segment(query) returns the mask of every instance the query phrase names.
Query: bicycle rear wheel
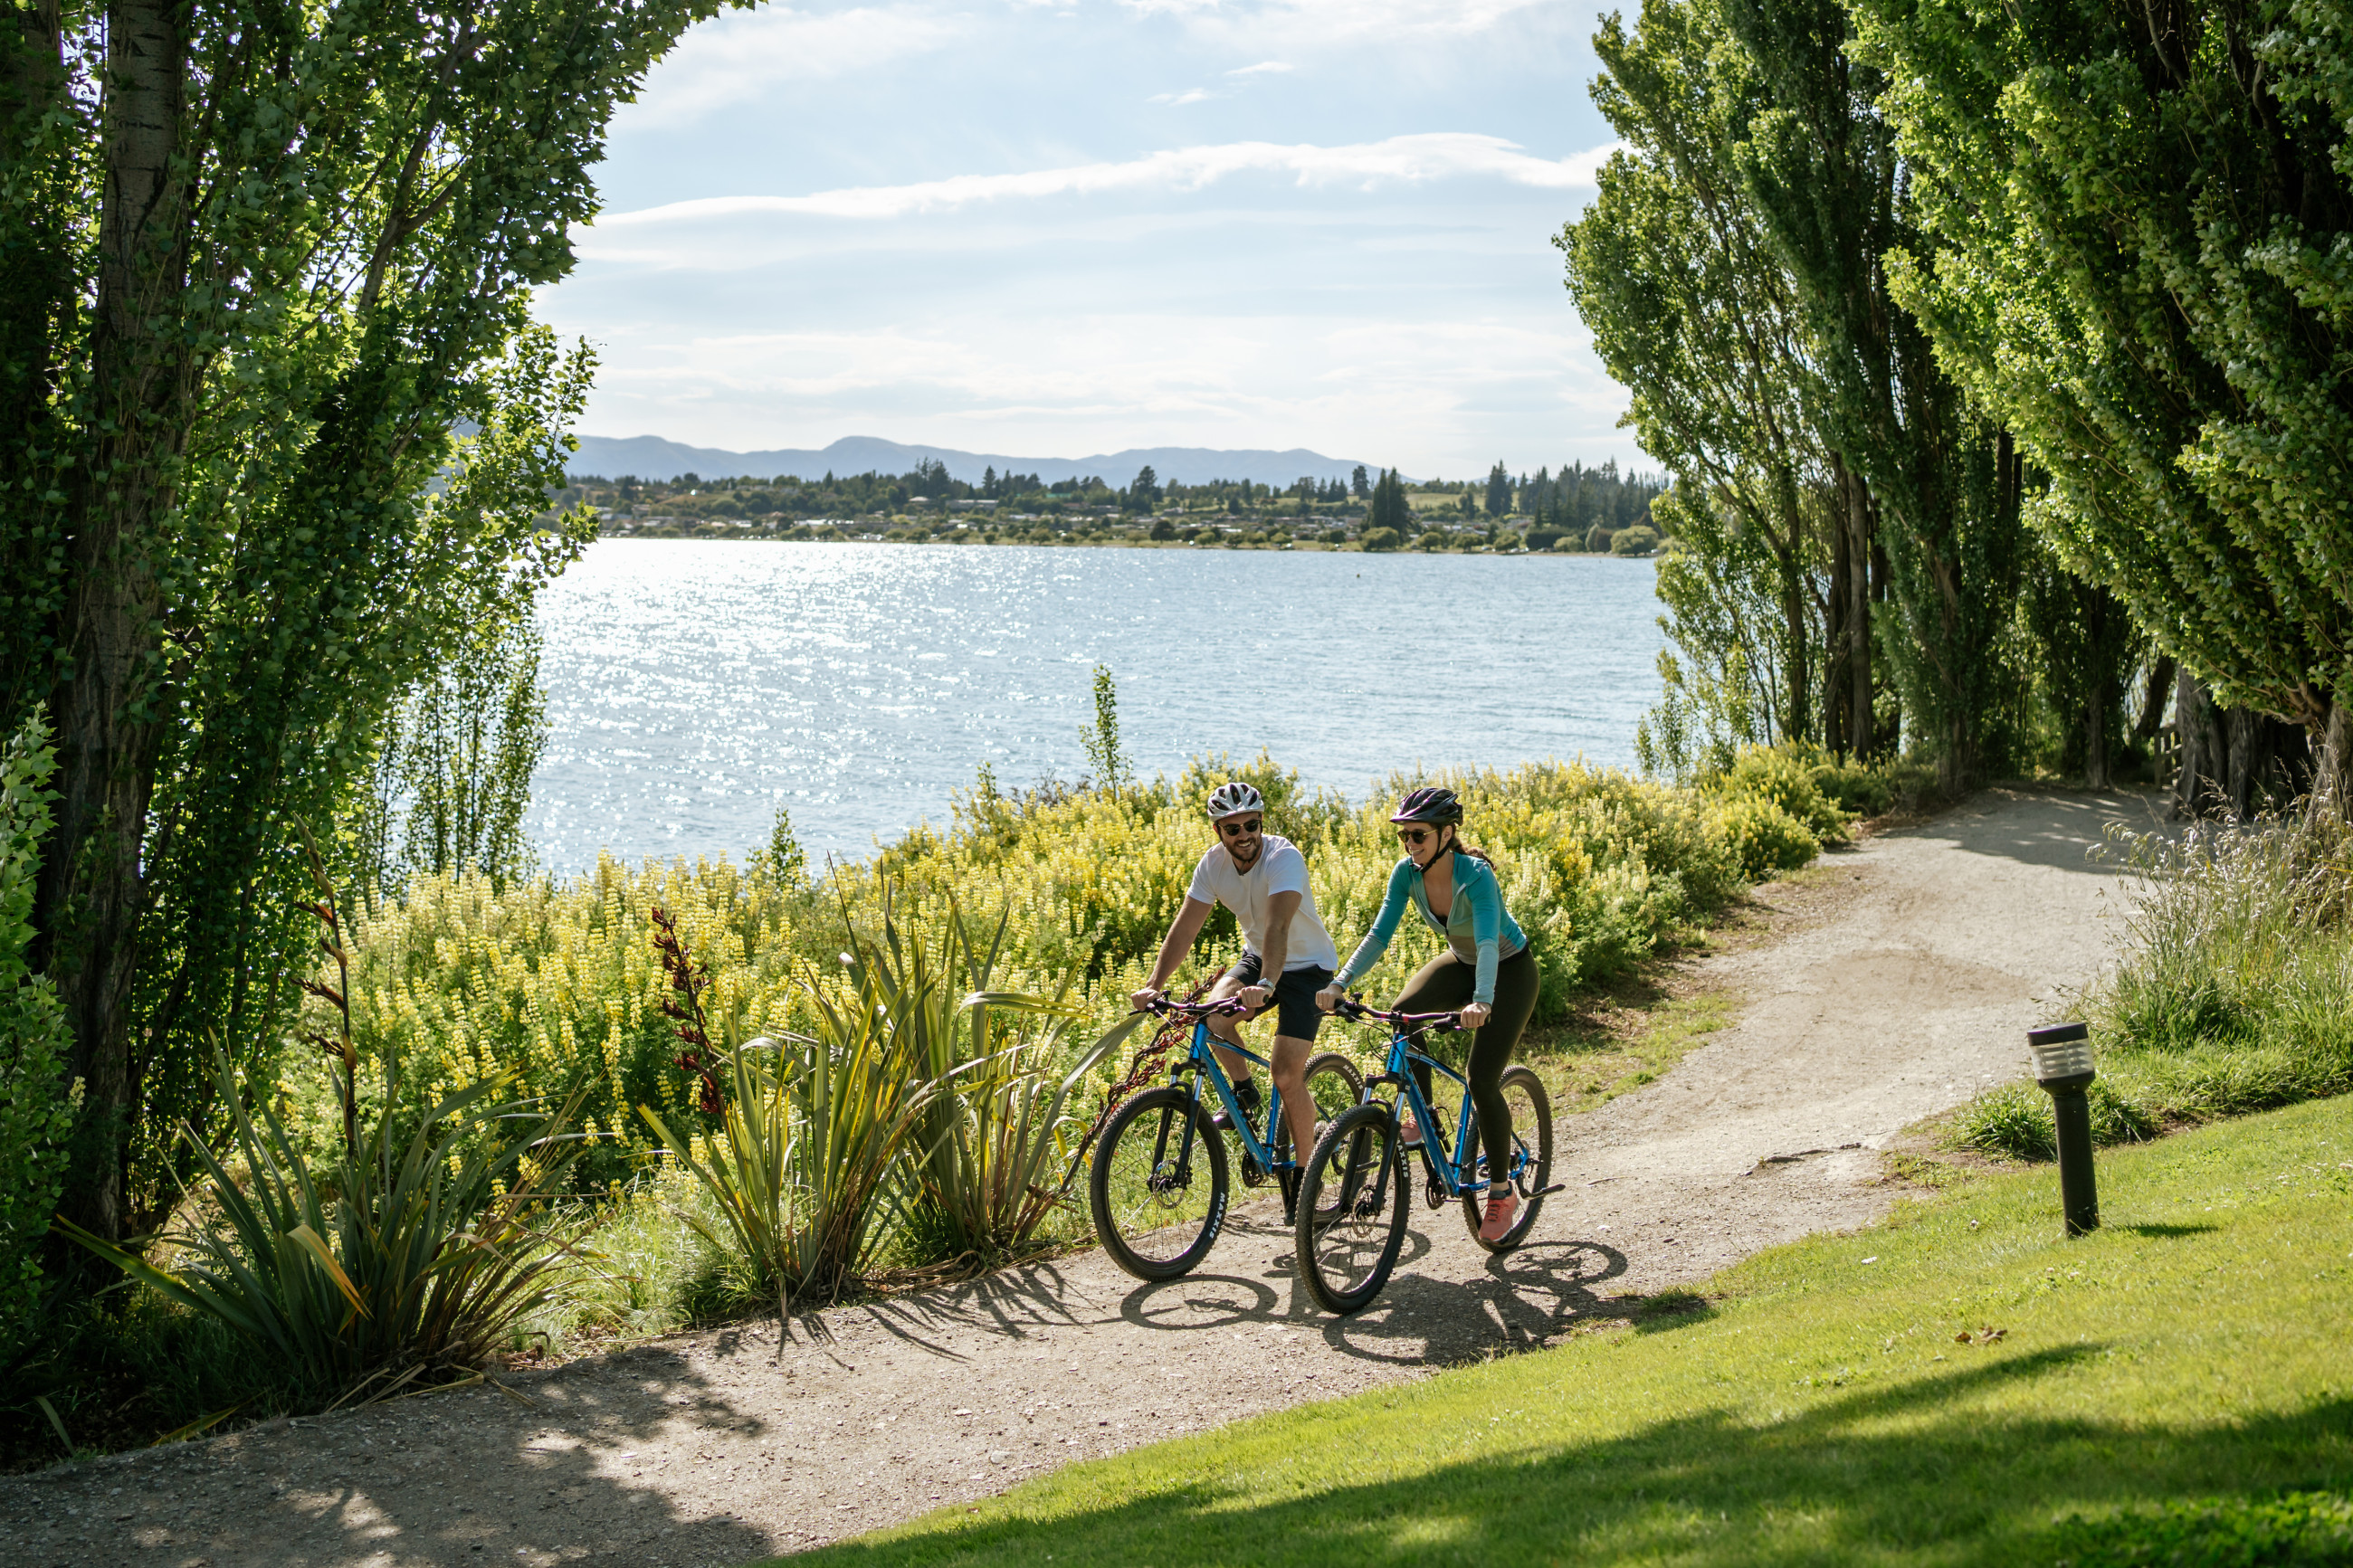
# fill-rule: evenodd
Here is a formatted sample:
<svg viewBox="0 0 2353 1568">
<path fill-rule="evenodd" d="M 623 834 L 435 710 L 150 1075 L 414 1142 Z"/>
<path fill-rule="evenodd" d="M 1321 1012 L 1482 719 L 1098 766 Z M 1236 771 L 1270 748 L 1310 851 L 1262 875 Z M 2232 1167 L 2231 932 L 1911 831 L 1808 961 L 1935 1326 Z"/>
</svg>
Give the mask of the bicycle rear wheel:
<svg viewBox="0 0 2353 1568">
<path fill-rule="evenodd" d="M 1320 1138 L 1304 1172 L 1294 1228 L 1294 1251 L 1298 1273 L 1317 1302 L 1328 1310 L 1343 1316 L 1361 1310 L 1377 1297 L 1395 1266 L 1406 1230 L 1409 1213 L 1406 1155 L 1398 1142 L 1398 1123 L 1388 1104 L 1362 1104 L 1336 1120 Z"/>
<path fill-rule="evenodd" d="M 1509 1173 L 1522 1202 L 1514 1225 L 1502 1239 L 1489 1242 L 1479 1236 L 1483 1206 L 1481 1195 L 1467 1190 L 1461 1200 L 1462 1214 L 1472 1239 L 1493 1255 L 1507 1252 L 1520 1246 L 1530 1233 L 1545 1200 L 1529 1195 L 1541 1193 L 1549 1184 L 1553 1133 L 1548 1097 L 1535 1073 L 1525 1066 L 1514 1066 L 1504 1072 L 1498 1086 L 1511 1114 L 1514 1170 Z M 1480 1181 L 1484 1181 L 1484 1156 L 1479 1158 Z M 1474 1125 L 1473 1141 L 1480 1136 Z"/>
<path fill-rule="evenodd" d="M 1211 1124 L 1208 1111 L 1182 1089 L 1165 1087 L 1139 1093 L 1115 1111 L 1101 1135 L 1091 1169 L 1090 1195 L 1094 1229 L 1104 1248 L 1124 1270 L 1145 1280 L 1164 1280 L 1186 1275 L 1206 1257 L 1221 1229 L 1228 1201 L 1228 1170 L 1225 1146 Z"/>
<path fill-rule="evenodd" d="M 1362 1073 L 1355 1062 L 1340 1053 L 1326 1051 L 1311 1056 L 1303 1071 L 1310 1096 L 1314 1102 L 1318 1136 L 1341 1115 L 1356 1105 L 1362 1098 Z M 1294 1157 L 1287 1110 L 1274 1131 L 1271 1145 L 1272 1156 L 1279 1162 Z"/>
</svg>

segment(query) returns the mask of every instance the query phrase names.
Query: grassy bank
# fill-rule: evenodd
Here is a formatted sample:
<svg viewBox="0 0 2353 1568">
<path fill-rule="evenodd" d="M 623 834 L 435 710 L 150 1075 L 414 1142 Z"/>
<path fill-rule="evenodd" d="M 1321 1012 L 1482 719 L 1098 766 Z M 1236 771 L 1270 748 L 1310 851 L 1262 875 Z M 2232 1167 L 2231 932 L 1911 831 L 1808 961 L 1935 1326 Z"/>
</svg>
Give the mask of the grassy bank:
<svg viewBox="0 0 2353 1568">
<path fill-rule="evenodd" d="M 2138 1141 L 2166 1130 L 2353 1090 L 2353 830 L 2323 818 L 2240 826 L 2200 824 L 2177 837 L 2152 835 L 2119 839 L 2115 858 L 2145 878 L 2129 902 L 2119 968 L 2081 1000 L 2079 1015 L 2091 1025 L 2101 1076 L 2092 1089 L 2095 1135 L 2103 1144 Z M 2011 1158 L 2052 1159 L 2054 1139 L 2048 1097 L 2023 1081 L 1994 1091 L 1965 1108 L 1953 1123 L 1956 1142 Z"/>
<path fill-rule="evenodd" d="M 2353 1322 L 2353 1113 L 2332 1100 L 2102 1156 L 2105 1230 L 2073 1243 L 2061 1239 L 2051 1171 L 1989 1175 L 1934 1204 L 1906 1205 L 1882 1227 L 1779 1247 L 1717 1277 L 1705 1297 L 1629 1304 L 1630 1321 L 1557 1349 L 1449 1372 L 1421 1384 L 1291 1411 L 1060 1472 L 979 1506 L 791 1560 L 806 1564 L 1185 1563 L 2232 1563 L 2353 1562 L 2344 1490 L 2353 1484 L 2353 1382 L 2343 1350 Z"/>
</svg>

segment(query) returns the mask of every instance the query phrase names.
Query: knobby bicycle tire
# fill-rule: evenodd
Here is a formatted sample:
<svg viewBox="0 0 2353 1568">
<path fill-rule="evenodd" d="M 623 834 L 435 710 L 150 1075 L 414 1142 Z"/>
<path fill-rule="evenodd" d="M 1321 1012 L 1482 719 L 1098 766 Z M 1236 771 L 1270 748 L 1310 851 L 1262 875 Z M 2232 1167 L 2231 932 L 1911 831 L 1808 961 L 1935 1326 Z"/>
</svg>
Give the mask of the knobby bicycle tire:
<svg viewBox="0 0 2353 1568">
<path fill-rule="evenodd" d="M 1363 1072 L 1352 1059 L 1337 1052 L 1323 1051 L 1311 1056 L 1302 1074 L 1316 1104 L 1319 1131 L 1362 1100 Z M 1275 1131 L 1271 1151 L 1278 1162 L 1293 1157 L 1287 1110 Z"/>
<path fill-rule="evenodd" d="M 1221 1230 L 1229 1194 L 1225 1145 L 1210 1123 L 1209 1113 L 1181 1088 L 1163 1087 L 1136 1095 L 1115 1111 L 1100 1136 L 1090 1174 L 1090 1203 L 1096 1236 L 1115 1263 L 1133 1277 L 1150 1281 L 1176 1279 L 1190 1271 L 1207 1256 Z M 1179 1136 L 1190 1138 L 1187 1185 L 1180 1189 L 1166 1184 L 1184 1156 Z M 1204 1201 L 1194 1201 L 1205 1184 Z"/>
<path fill-rule="evenodd" d="M 1513 1134 L 1515 1152 L 1525 1150 L 1528 1160 L 1514 1183 L 1523 1203 L 1511 1228 L 1501 1240 L 1490 1241 L 1479 1236 L 1483 1206 L 1481 1196 L 1466 1192 L 1460 1205 L 1472 1240 L 1491 1254 L 1507 1253 L 1523 1244 L 1532 1230 L 1545 1199 L 1528 1195 L 1542 1193 L 1549 1184 L 1553 1132 L 1548 1097 L 1536 1075 L 1526 1066 L 1514 1066 L 1502 1075 L 1497 1090 L 1508 1099 L 1515 1099 Z M 1466 1163 L 1475 1159 L 1479 1131 L 1474 1123 L 1472 1144 L 1463 1151 Z M 1534 1127 L 1521 1124 L 1532 1120 Z"/>
<path fill-rule="evenodd" d="M 1407 1161 L 1398 1142 L 1396 1116 L 1388 1104 L 1364 1103 L 1333 1122 L 1320 1138 L 1303 1177 L 1294 1235 L 1296 1272 L 1317 1302 L 1329 1311 L 1345 1316 L 1362 1310 L 1379 1295 L 1394 1268 L 1406 1233 L 1409 1214 Z"/>
</svg>

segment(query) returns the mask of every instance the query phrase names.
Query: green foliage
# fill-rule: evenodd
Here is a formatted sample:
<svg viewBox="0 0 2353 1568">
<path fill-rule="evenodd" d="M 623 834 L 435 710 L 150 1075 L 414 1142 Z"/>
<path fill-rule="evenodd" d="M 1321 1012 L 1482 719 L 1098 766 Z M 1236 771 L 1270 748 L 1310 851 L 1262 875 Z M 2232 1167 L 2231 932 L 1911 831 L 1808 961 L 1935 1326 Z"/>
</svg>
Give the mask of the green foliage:
<svg viewBox="0 0 2353 1568">
<path fill-rule="evenodd" d="M 1805 824 L 1768 799 L 1736 795 L 1715 805 L 1710 813 L 1711 826 L 1725 838 L 1745 879 L 1765 880 L 1776 872 L 1800 868 L 1818 858 L 1821 846 Z"/>
<path fill-rule="evenodd" d="M 185 1226 L 162 1238 L 179 1259 L 161 1266 L 61 1220 L 66 1233 L 174 1303 L 223 1322 L 271 1360 L 279 1372 L 311 1399 L 340 1402 L 364 1391 L 372 1399 L 480 1367 L 511 1324 L 547 1302 L 551 1260 L 563 1243 L 536 1211 L 562 1185 L 574 1145 L 565 1141 L 565 1113 L 537 1101 L 499 1103 L 505 1083 L 481 1082 L 443 1100 L 405 1138 L 392 1111 L 377 1116 L 361 1141 L 321 1163 L 301 1146 L 261 1095 L 259 1127 L 225 1058 L 217 1089 L 230 1114 L 237 1168 L 190 1136 L 206 1183 Z"/>
<path fill-rule="evenodd" d="M 1493 466 L 1485 482 L 1483 496 L 1484 510 L 1490 517 L 1500 517 L 1509 514 L 1513 509 L 1514 488 L 1511 473 L 1500 459 Z M 1469 510 L 1470 492 L 1465 489 L 1466 513 Z"/>
<path fill-rule="evenodd" d="M 2154 1510 L 2135 1510 L 2094 1516 L 2070 1514 L 2051 1531 L 2037 1556 L 2080 1568 L 2170 1568 L 2174 1564 L 2320 1565 L 2353 1562 L 2353 1500 L 2344 1492 L 2289 1490 L 2269 1497 L 2224 1496 L 2172 1501 Z"/>
<path fill-rule="evenodd" d="M 544 696 L 538 677 L 542 638 L 528 611 L 470 638 L 439 668 L 403 696 L 385 720 L 384 738 L 364 792 L 358 831 L 364 880 L 375 889 L 395 892 L 413 876 L 471 869 L 487 876 L 498 892 L 528 875 L 532 856 L 522 832 L 532 778 L 549 738 Z"/>
<path fill-rule="evenodd" d="M 753 858 L 755 867 L 785 889 L 797 887 L 807 880 L 807 856 L 795 833 L 786 805 L 779 804 L 771 830 L 769 843 L 763 850 L 755 851 Z"/>
<path fill-rule="evenodd" d="M 1553 241 L 1565 256 L 1568 288 L 1610 374 L 1632 393 L 1628 418 L 1676 479 L 1667 528 L 1694 546 L 1682 573 L 1658 585 L 1672 614 L 1667 628 L 1698 672 L 1699 727 L 1730 726 L 1734 743 L 1815 736 L 1815 687 L 1826 631 L 1811 583 L 1826 518 L 1815 494 L 1828 459 L 1814 423 L 1803 416 L 1815 385 L 1806 362 L 1810 343 L 1790 277 L 1753 205 L 1743 199 L 1736 153 L 1748 77 L 1717 5 L 1648 0 L 1632 32 L 1615 15 L 1604 20 L 1594 42 L 1606 73 L 1592 84 L 1595 101 L 1626 144 L 1603 169 L 1596 201 Z M 1727 666 L 1736 648 L 1766 697 L 1749 709 L 1763 729 L 1742 725 L 1705 707 L 1710 693 L 1735 693 Z M 1585 535 L 1588 552 L 1615 548 L 1614 528 L 1598 521 Z"/>
<path fill-rule="evenodd" d="M 1375 531 L 1387 531 L 1401 541 L 1412 531 L 1411 507 L 1401 478 L 1395 469 L 1385 470 L 1375 486 L 1369 500 L 1365 527 L 1367 536 Z"/>
<path fill-rule="evenodd" d="M 1752 746 L 1743 748 L 1727 769 L 1703 786 L 1710 793 L 1751 797 L 1770 803 L 1802 826 L 1822 845 L 1842 844 L 1848 837 L 1848 809 L 1825 788 L 1825 779 L 1847 779 L 1868 772 L 1856 764 L 1838 763 L 1818 747 L 1801 744 L 1777 748 Z"/>
<path fill-rule="evenodd" d="M 2206 1121 L 2353 1091 L 2353 933 L 2346 921 L 2353 900 L 2353 834 L 2331 818 L 2239 828 L 2200 826 L 2181 836 L 2126 836 L 2118 847 L 2140 878 L 2126 916 L 2126 945 L 2117 970 L 2084 998 L 2102 1077 L 2093 1086 L 2095 1134 L 2105 1141 L 2142 1136 L 2167 1123 Z M 2052 1133 L 2046 1096 L 2022 1084 L 1992 1091 L 1964 1109 L 1956 1124 L 1961 1140 L 2024 1158 L 2048 1157 Z"/>
<path fill-rule="evenodd" d="M 2007 766 L 2022 670 L 2010 653 L 2028 474 L 2011 441 L 1968 405 L 1917 322 L 1891 300 L 1883 258 L 1895 249 L 1934 267 L 1936 241 L 1919 228 L 1881 100 L 1887 81 L 1850 47 L 1846 15 L 1835 0 L 1648 0 L 1634 28 L 1607 18 L 1595 42 L 1605 70 L 1593 94 L 1626 145 L 1603 171 L 1598 200 L 1555 241 L 1567 256 L 1569 286 L 1612 374 L 1633 392 L 1629 417 L 1676 477 L 1675 505 L 1658 511 L 1687 553 L 1681 570 L 1659 578 L 1670 631 L 1694 677 L 1658 718 L 1653 743 L 1672 766 L 1750 740 L 1824 740 L 1840 751 L 1883 753 L 1904 737 L 1881 733 L 1874 687 L 1893 685 L 1909 741 L 1936 758 L 1948 790 Z M 1588 545 L 1633 552 L 1627 533 L 1596 530 Z"/>
<path fill-rule="evenodd" d="M 1114 679 L 1108 666 L 1097 665 L 1093 669 L 1092 689 L 1094 713 L 1092 723 L 1082 729 L 1082 740 L 1090 763 L 1092 786 L 1116 795 L 1133 773 L 1121 744 L 1117 708 L 1117 691 Z"/>
<path fill-rule="evenodd" d="M 2348 671 L 2344 636 L 2353 418 L 2337 392 L 2348 333 L 2341 256 L 2353 223 L 2347 124 L 2353 107 L 2353 45 L 2328 8 L 2305 0 L 2242 0 L 2184 7 L 2159 26 L 2136 9 L 2083 3 L 2021 8 L 1983 0 L 1929 9 L 1901 0 L 1857 0 L 1862 43 L 1888 72 L 1887 113 L 1902 132 L 1920 233 L 1895 255 L 1889 283 L 1981 406 L 2006 425 L 2051 484 L 2031 519 L 2069 569 L 2103 585 L 2227 701 L 2326 723 Z"/>
<path fill-rule="evenodd" d="M 30 919 L 42 841 L 48 830 L 54 793 L 46 786 L 54 768 L 54 751 L 46 720 L 37 710 L 0 749 L 0 1359 L 11 1355 L 31 1334 L 40 1272 L 37 1258 L 63 1179 L 66 1142 L 79 1093 L 63 1080 L 69 1032 L 47 977 L 32 973 L 26 955 L 34 935 Z"/>
<path fill-rule="evenodd" d="M 1303 846 L 1324 921 L 1346 943 L 1371 923 L 1398 854 L 1386 804 L 1419 780 L 1392 778 L 1363 807 L 1303 785 L 1264 754 L 1245 763 L 1200 758 L 1179 778 L 1137 782 L 1122 794 L 1006 794 L 987 778 L 959 801 L 950 827 L 918 827 L 872 862 L 836 868 L 815 889 L 777 876 L 772 859 L 623 866 L 609 861 L 562 886 L 537 879 L 500 897 L 473 874 L 418 877 L 402 899 L 353 913 L 351 945 L 353 1034 L 364 1060 L 399 1056 L 409 1113 L 494 1071 L 513 1071 L 535 1093 L 585 1092 L 583 1182 L 596 1188 L 631 1178 L 657 1143 L 637 1107 L 650 1104 L 682 1138 L 709 1128 L 670 1062 L 679 1048 L 662 1008 L 672 991 L 653 951 L 652 910 L 670 910 L 683 940 L 712 970 L 711 1007 L 751 1036 L 814 1035 L 820 1021 L 801 977 L 879 928 L 886 883 L 902 922 L 920 931 L 982 909 L 1006 921 L 989 973 L 993 988 L 1071 1000 L 1084 1010 L 1067 1038 L 1084 1041 L 1122 1021 L 1210 838 L 1200 803 L 1216 783 L 1244 778 L 1266 796 L 1269 826 Z M 1691 930 L 1740 884 L 1741 868 L 1696 794 L 1570 763 L 1449 777 L 1464 794 L 1474 839 L 1494 856 L 1510 909 L 1538 942 L 1546 978 L 1542 1016 L 1558 1018 L 1578 990 L 1606 980 Z M 1370 983 L 1392 993 L 1435 946 L 1409 924 Z M 1229 914 L 1218 913 L 1179 984 L 1233 960 L 1240 942 Z"/>
<path fill-rule="evenodd" d="M 1386 526 L 1368 529 L 1358 537 L 1363 549 L 1371 552 L 1384 552 L 1397 550 L 1404 541 L 1398 530 Z"/>
<path fill-rule="evenodd" d="M 936 934 L 914 931 L 899 942 L 886 924 L 884 942 L 866 961 L 881 966 L 886 991 L 923 1041 L 923 1071 L 953 1091 L 932 1100 L 923 1117 L 913 1168 L 918 1209 L 913 1220 L 937 1255 L 988 1262 L 1017 1255 L 1029 1246 L 1039 1226 L 1064 1198 L 1060 1187 L 1082 1130 L 1068 1112 L 1073 1092 L 1148 1016 L 1139 1014 L 1115 1024 L 1085 1051 L 1073 1050 L 1070 1038 L 1078 1009 L 1064 999 L 993 992 L 990 985 L 1008 923 L 1001 915 L 986 950 L 976 942 L 953 902 Z"/>
<path fill-rule="evenodd" d="M 2035 1085 L 2015 1082 L 1977 1097 L 1956 1115 L 1948 1134 L 1954 1143 L 2021 1161 L 2050 1161 L 2057 1158 L 2055 1115 L 2050 1096 Z M 2156 1120 L 2105 1079 L 2095 1080 L 2086 1091 L 2094 1142 L 2100 1147 L 2147 1141 L 2162 1130 Z"/>
<path fill-rule="evenodd" d="M 1850 816 L 1872 817 L 1886 814 L 1909 789 L 1917 789 L 1917 780 L 1905 781 L 1901 763 L 1866 763 L 1851 756 L 1838 757 L 1818 750 L 1811 753 L 1807 769 L 1817 790 L 1842 813 Z"/>
<path fill-rule="evenodd" d="M 569 233 L 597 210 L 591 174 L 609 116 L 685 27 L 720 0 L 558 0 L 441 11 L 335 1 L 308 7 L 65 4 L 24 14 L 0 115 L 0 242 L 9 258 L 0 302 L 0 730 L 54 690 L 56 722 L 86 740 L 60 754 L 61 808 L 35 923 L 75 963 L 48 966 L 76 1030 L 74 1072 L 88 1081 L 65 1205 L 110 1236 L 143 1228 L 169 1207 L 192 1156 L 178 1127 L 223 1135 L 210 1041 L 248 1064 L 275 1039 L 290 996 L 280 981 L 306 942 L 290 905 L 303 879 L 285 831 L 294 816 L 332 821 L 370 755 L 389 703 L 482 622 L 525 601 L 592 533 L 587 515 L 547 516 L 592 363 L 529 318 L 531 293 L 570 269 Z"/>
<path fill-rule="evenodd" d="M 1634 556 L 1650 554 L 1657 549 L 1660 538 L 1656 531 L 1645 525 L 1637 525 L 1620 531 L 1612 537 L 1611 552 L 1619 555 Z"/>
<path fill-rule="evenodd" d="M 830 1302 L 853 1287 L 916 1198 L 955 1254 L 994 1258 L 1022 1246 L 1058 1201 L 1060 1172 L 1045 1169 L 1063 1144 L 1062 1107 L 1068 1093 L 1142 1017 L 1119 1026 L 1074 1064 L 1061 1090 L 1041 1094 L 1036 1079 L 1055 1060 L 1074 1009 L 1060 1000 L 987 989 L 1007 922 L 1001 918 L 987 952 L 977 951 L 953 900 L 933 920 L 902 921 L 884 888 L 877 938 L 850 934 L 846 992 L 812 975 L 806 986 L 813 1025 L 809 1035 L 755 1039 L 724 1048 L 732 1094 L 708 1138 L 648 1104 L 639 1111 L 704 1190 L 721 1217 L 717 1225 L 689 1209 L 682 1216 L 732 1260 L 742 1293 L 753 1299 Z"/>
</svg>

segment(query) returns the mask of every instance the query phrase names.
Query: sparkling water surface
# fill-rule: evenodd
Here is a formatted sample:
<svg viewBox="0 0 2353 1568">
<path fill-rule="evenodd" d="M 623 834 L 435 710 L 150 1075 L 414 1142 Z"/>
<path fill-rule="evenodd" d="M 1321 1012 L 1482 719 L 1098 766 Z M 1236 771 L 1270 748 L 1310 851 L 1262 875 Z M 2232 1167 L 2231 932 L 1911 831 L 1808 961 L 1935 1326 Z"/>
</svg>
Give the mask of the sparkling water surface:
<svg viewBox="0 0 2353 1568">
<path fill-rule="evenodd" d="M 1092 667 L 1115 672 L 1123 742 L 1139 773 L 1177 772 L 1193 754 L 1260 751 L 1356 800 L 1400 766 L 1507 765 L 1546 756 L 1629 766 L 1637 719 L 1658 700 L 1652 563 L 1592 556 L 1528 558 L 1085 548 L 601 540 L 541 597 L 551 742 L 534 783 L 529 828 L 549 869 L 575 873 L 606 848 L 624 858 L 742 854 L 765 843 L 779 804 L 811 855 L 862 856 L 921 821 L 948 822 L 953 791 L 969 788 L 985 760 L 1006 788 L 1086 773 L 1081 729 L 1092 719 Z"/>
</svg>

